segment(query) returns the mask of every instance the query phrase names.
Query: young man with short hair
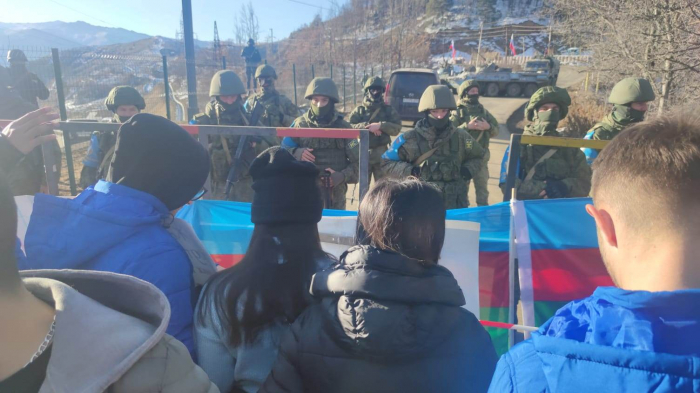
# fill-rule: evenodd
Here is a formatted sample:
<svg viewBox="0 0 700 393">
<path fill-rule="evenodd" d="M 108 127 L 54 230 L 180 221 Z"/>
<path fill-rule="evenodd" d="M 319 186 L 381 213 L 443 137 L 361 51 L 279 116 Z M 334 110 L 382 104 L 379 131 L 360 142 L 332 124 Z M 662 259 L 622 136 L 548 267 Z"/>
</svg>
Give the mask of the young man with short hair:
<svg viewBox="0 0 700 393">
<path fill-rule="evenodd" d="M 665 116 L 633 126 L 621 132 L 601 153 L 593 164 L 592 194 L 594 203 L 585 207 L 596 223 L 600 250 L 607 269 L 617 287 L 600 287 L 588 298 L 572 302 L 562 308 L 528 340 L 516 346 L 501 358 L 490 388 L 490 392 L 669 392 L 698 392 L 700 376 L 700 247 L 700 116 L 697 111 Z"/>
</svg>

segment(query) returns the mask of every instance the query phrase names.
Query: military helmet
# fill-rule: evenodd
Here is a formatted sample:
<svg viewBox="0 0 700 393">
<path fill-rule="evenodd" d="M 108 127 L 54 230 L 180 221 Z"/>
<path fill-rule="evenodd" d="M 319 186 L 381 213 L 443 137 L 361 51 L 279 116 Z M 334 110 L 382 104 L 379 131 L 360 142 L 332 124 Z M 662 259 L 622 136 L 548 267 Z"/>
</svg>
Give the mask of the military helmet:
<svg viewBox="0 0 700 393">
<path fill-rule="evenodd" d="M 246 89 L 242 81 L 234 71 L 228 70 L 220 70 L 212 78 L 210 86 L 209 97 L 221 96 L 234 96 L 246 93 Z"/>
<path fill-rule="evenodd" d="M 431 85 L 425 90 L 420 99 L 418 107 L 418 112 L 423 112 L 436 109 L 449 109 L 451 110 L 456 109 L 456 103 L 452 92 L 449 87 L 442 85 Z"/>
<path fill-rule="evenodd" d="M 146 105 L 144 99 L 136 89 L 130 86 L 117 86 L 112 89 L 105 100 L 105 104 L 110 111 L 115 112 L 119 106 L 126 105 L 134 105 L 140 110 L 144 110 Z"/>
<path fill-rule="evenodd" d="M 328 97 L 333 103 L 339 103 L 339 96 L 336 84 L 334 83 L 332 79 L 323 77 L 317 77 L 312 80 L 306 89 L 305 98 L 310 100 L 313 95 L 319 95 Z"/>
<path fill-rule="evenodd" d="M 258 66 L 255 73 L 255 78 L 267 77 L 271 77 L 275 79 L 277 79 L 277 75 L 275 70 L 272 66 L 265 64 Z"/>
<path fill-rule="evenodd" d="M 20 62 L 25 62 L 25 64 L 28 60 L 25 54 L 22 50 L 17 49 L 13 49 L 9 51 L 8 52 L 7 56 L 7 60 L 9 63 Z"/>
<path fill-rule="evenodd" d="M 380 77 L 376 76 L 373 76 L 366 81 L 363 87 L 365 91 L 369 90 L 371 88 L 378 88 L 382 90 L 382 91 L 386 89 L 386 84 L 384 80 Z"/>
<path fill-rule="evenodd" d="M 481 90 L 479 85 L 476 80 L 470 79 L 468 79 L 461 83 L 458 89 L 458 95 L 459 97 L 463 97 L 471 88 L 476 87 L 480 89 L 478 90 Z"/>
<path fill-rule="evenodd" d="M 528 121 L 533 121 L 535 113 L 539 107 L 545 104 L 552 103 L 559 105 L 560 119 L 564 119 L 568 113 L 568 108 L 571 104 L 571 99 L 566 89 L 553 86 L 545 86 L 536 91 L 531 97 L 529 102 L 525 110 L 525 116 Z"/>
<path fill-rule="evenodd" d="M 643 78 L 630 77 L 622 80 L 614 86 L 608 99 L 609 103 L 619 105 L 627 105 L 636 102 L 647 102 L 655 100 L 655 95 L 652 87 L 649 81 Z"/>
</svg>

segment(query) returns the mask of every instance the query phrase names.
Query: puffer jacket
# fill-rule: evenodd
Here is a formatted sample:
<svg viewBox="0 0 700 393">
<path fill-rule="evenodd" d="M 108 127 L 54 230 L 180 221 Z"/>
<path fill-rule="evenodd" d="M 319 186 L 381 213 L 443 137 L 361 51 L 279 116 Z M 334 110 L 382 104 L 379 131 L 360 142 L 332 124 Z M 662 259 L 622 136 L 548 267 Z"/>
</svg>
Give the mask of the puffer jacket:
<svg viewBox="0 0 700 393">
<path fill-rule="evenodd" d="M 452 274 L 444 267 L 437 265 L 424 265 L 395 253 L 386 252 L 367 246 L 356 246 L 347 251 L 336 268 L 315 274 L 311 287 L 312 295 L 322 298 L 321 303 L 306 310 L 296 321 L 283 339 L 277 361 L 260 392 L 403 392 L 486 392 L 497 358 L 489 336 L 474 315 L 461 307 L 465 302 L 463 294 Z"/>
<path fill-rule="evenodd" d="M 495 393 L 524 392 L 604 392 L 608 393 L 627 392 L 700 392 L 700 314 L 697 309 L 700 302 L 700 289 L 665 292 L 628 291 L 612 287 L 600 287 L 588 298 L 572 302 L 563 307 L 528 340 L 515 346 L 500 359 L 489 391 Z"/>
<path fill-rule="evenodd" d="M 96 393 L 100 392 L 119 393 L 219 393 L 217 387 L 210 382 L 206 374 L 193 363 L 184 345 L 165 333 L 170 318 L 170 309 L 167 299 L 154 286 L 133 277 L 111 273 L 63 270 L 22 271 L 23 283 L 33 295 L 49 304 L 55 305 L 56 315 L 51 355 L 47 368 L 46 377 L 38 393 L 62 392 Z"/>
<path fill-rule="evenodd" d="M 40 194 L 35 195 L 32 213 L 25 239 L 26 259 L 18 264 L 21 270 L 36 269 L 65 269 L 106 271 L 131 275 L 151 283 L 164 292 L 170 303 L 172 314 L 167 332 L 185 344 L 190 352 L 194 354 L 193 326 L 194 292 L 193 268 L 187 253 L 165 227 L 174 220 L 165 205 L 154 196 L 125 186 L 100 180 L 94 187 L 89 187 L 73 200 Z"/>
</svg>

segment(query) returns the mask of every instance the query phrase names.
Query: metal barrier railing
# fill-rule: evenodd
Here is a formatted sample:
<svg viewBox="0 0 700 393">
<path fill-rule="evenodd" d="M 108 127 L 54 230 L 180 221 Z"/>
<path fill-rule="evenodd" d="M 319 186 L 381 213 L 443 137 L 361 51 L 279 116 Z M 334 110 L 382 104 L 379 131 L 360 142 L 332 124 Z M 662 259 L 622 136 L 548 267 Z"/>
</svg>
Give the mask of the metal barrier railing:
<svg viewBox="0 0 700 393">
<path fill-rule="evenodd" d="M 509 146 L 509 154 L 506 169 L 506 176 L 504 197 L 503 201 L 507 202 L 511 200 L 512 194 L 517 178 L 518 163 L 520 158 L 521 150 L 521 145 L 536 145 L 569 148 L 589 148 L 601 150 L 611 141 L 601 140 L 589 140 L 577 138 L 573 138 L 546 136 L 536 136 L 530 135 L 512 134 Z"/>
<path fill-rule="evenodd" d="M 187 131 L 201 142 L 203 146 L 208 149 L 209 137 L 220 135 L 239 135 L 286 137 L 328 138 L 337 139 L 359 139 L 359 172 L 360 200 L 364 197 L 369 187 L 369 131 L 356 129 L 291 128 L 227 126 L 180 125 Z M 101 123 L 77 121 L 59 122 L 58 129 L 62 131 L 64 136 L 64 148 L 67 160 L 67 166 L 71 195 L 77 195 L 74 167 L 72 160 L 71 142 L 75 134 L 79 132 L 87 132 L 100 131 L 105 132 L 118 130 L 121 124 L 117 123 Z M 55 168 L 46 168 L 48 187 L 50 193 L 56 195 L 58 191 L 58 183 L 60 175 Z M 51 149 L 43 148 L 45 162 L 55 162 Z M 206 189 L 211 189 L 211 179 L 208 178 L 205 185 Z M 0 121 L 0 127 L 7 125 L 11 121 Z"/>
</svg>

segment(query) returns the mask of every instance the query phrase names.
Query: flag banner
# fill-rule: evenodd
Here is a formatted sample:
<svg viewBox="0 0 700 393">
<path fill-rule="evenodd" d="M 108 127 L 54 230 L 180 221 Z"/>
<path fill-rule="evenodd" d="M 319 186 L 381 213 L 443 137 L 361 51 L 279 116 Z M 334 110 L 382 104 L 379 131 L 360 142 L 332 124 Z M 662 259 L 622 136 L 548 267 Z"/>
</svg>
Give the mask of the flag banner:
<svg viewBox="0 0 700 393">
<path fill-rule="evenodd" d="M 515 56 L 517 55 L 515 46 L 514 41 L 514 35 L 511 35 L 511 37 L 509 45 L 512 55 Z"/>
</svg>

